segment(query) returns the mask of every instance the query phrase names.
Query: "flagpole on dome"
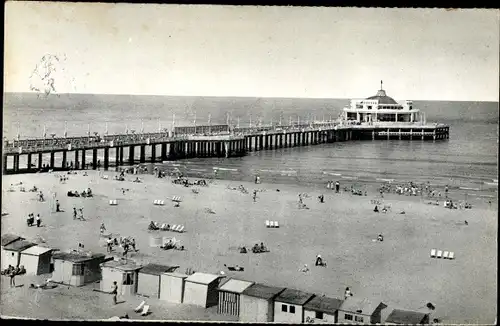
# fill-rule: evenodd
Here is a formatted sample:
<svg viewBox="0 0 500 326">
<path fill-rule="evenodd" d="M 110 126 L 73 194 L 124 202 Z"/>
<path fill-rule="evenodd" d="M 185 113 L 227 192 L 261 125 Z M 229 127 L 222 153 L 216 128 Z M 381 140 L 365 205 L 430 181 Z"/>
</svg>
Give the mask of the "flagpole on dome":
<svg viewBox="0 0 500 326">
<path fill-rule="evenodd" d="M 20 122 L 18 122 L 17 135 L 17 141 L 21 140 L 20 139 Z"/>
<path fill-rule="evenodd" d="M 65 121 L 64 124 L 64 138 L 67 138 L 67 121 Z"/>
</svg>

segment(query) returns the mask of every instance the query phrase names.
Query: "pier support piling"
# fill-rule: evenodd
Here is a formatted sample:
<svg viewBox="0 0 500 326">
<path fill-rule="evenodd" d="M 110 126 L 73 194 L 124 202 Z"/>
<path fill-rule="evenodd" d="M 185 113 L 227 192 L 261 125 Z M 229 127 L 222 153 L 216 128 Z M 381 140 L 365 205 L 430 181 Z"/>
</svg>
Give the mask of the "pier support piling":
<svg viewBox="0 0 500 326">
<path fill-rule="evenodd" d="M 51 152 L 50 155 L 50 169 L 54 169 L 55 163 L 55 152 Z"/>
<path fill-rule="evenodd" d="M 62 167 L 63 169 L 67 168 L 67 151 L 64 150 L 62 153 Z"/>
<path fill-rule="evenodd" d="M 108 170 L 109 168 L 109 147 L 105 147 L 104 150 L 104 170 Z"/>
</svg>

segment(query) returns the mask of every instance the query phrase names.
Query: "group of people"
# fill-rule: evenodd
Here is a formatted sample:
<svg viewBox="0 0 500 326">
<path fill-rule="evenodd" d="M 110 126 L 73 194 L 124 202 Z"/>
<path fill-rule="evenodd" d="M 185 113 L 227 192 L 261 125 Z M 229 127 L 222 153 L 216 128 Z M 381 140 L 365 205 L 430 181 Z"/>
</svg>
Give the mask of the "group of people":
<svg viewBox="0 0 500 326">
<path fill-rule="evenodd" d="M 28 215 L 27 222 L 28 227 L 30 227 L 34 225 L 36 221 L 36 226 L 39 227 L 41 226 L 41 219 L 39 213 L 35 218 L 34 213 L 31 213 Z"/>
<path fill-rule="evenodd" d="M 255 253 L 260 253 L 269 252 L 269 251 L 262 241 L 259 246 L 259 244 L 255 244 L 251 249 L 252 252 Z M 241 253 L 245 254 L 249 252 L 245 246 L 239 248 L 240 252 Z"/>
<path fill-rule="evenodd" d="M 15 283 L 15 276 L 24 274 L 27 272 L 26 271 L 23 265 L 14 267 L 15 266 L 9 265 L 7 269 L 2 271 L 2 275 L 5 275 L 10 277 L 10 286 L 16 286 Z"/>
<path fill-rule="evenodd" d="M 88 188 L 79 193 L 79 192 L 75 190 L 76 191 L 71 191 L 71 190 L 67 192 L 67 196 L 70 197 L 85 197 L 83 198 L 93 197 L 93 194 L 90 188 Z"/>
<path fill-rule="evenodd" d="M 340 184 L 337 180 L 335 183 L 332 181 L 328 181 L 327 185 L 327 189 L 331 189 L 331 190 L 335 189 L 335 192 L 338 193 L 340 192 Z"/>
<path fill-rule="evenodd" d="M 73 219 L 76 220 L 76 219 L 84 221 L 85 219 L 83 213 L 83 208 L 79 208 L 77 211 L 76 207 L 73 207 Z"/>
<path fill-rule="evenodd" d="M 124 238 L 120 237 L 119 239 L 117 238 L 113 238 L 109 236 L 106 242 L 107 250 L 108 254 L 112 252 L 114 246 L 119 246 L 123 248 L 123 256 L 125 256 L 126 257 L 129 251 L 132 250 L 135 252 L 137 251 L 136 247 L 136 243 L 134 238 L 130 238 L 128 237 Z"/>
</svg>

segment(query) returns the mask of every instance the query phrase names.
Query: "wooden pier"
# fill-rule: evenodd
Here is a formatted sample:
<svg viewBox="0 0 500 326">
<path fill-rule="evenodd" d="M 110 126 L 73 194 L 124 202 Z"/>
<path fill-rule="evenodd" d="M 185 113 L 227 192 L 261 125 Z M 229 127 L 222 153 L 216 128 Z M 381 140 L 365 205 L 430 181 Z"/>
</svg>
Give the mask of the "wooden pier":
<svg viewBox="0 0 500 326">
<path fill-rule="evenodd" d="M 227 125 L 187 127 L 175 127 L 173 133 L 166 132 L 75 137 L 40 139 L 24 139 L 4 142 L 2 162 L 4 174 L 25 173 L 52 170 L 78 170 L 90 168 L 94 169 L 101 168 L 108 170 L 111 166 L 118 170 L 120 166 L 149 162 L 151 163 L 191 158 L 216 157 L 225 158 L 243 156 L 248 152 L 319 144 L 353 140 L 387 140 L 391 139 L 408 140 L 440 140 L 449 138 L 449 126 L 438 124 L 429 125 L 407 124 L 345 125 L 338 122 L 323 122 L 298 125 L 237 128 L 232 128 Z M 23 154 L 27 158 L 25 167 L 20 166 L 20 158 Z M 43 162 L 43 156 L 46 152 L 50 154 L 49 162 Z M 86 162 L 87 150 L 92 153 L 91 162 Z M 56 154 L 61 155 L 60 164 L 56 165 Z M 146 159 L 146 147 L 152 155 Z M 137 147 L 139 147 L 139 160 L 135 155 Z M 109 161 L 114 157 L 113 164 Z M 8 168 L 10 159 L 12 163 Z"/>
</svg>

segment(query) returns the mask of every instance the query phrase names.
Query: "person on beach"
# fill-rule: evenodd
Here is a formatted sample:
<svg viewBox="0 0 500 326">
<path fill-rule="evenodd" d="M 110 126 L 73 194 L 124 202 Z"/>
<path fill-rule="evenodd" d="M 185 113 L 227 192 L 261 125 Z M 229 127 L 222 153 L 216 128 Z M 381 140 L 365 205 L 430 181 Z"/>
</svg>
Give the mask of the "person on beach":
<svg viewBox="0 0 500 326">
<path fill-rule="evenodd" d="M 340 187 L 340 183 L 337 181 L 336 180 L 335 187 L 336 193 L 339 193 Z"/>
<path fill-rule="evenodd" d="M 384 239 L 382 234 L 379 234 L 377 238 L 378 241 L 383 242 Z"/>
<path fill-rule="evenodd" d="M 15 268 L 10 270 L 12 271 L 9 273 L 10 281 L 10 285 L 11 287 L 15 287 L 16 286 L 15 281 L 16 272 Z"/>
<path fill-rule="evenodd" d="M 107 244 L 107 252 L 110 253 L 112 252 L 113 248 L 112 249 L 113 245 L 113 241 L 111 237 L 109 237 L 106 244 Z"/>
<path fill-rule="evenodd" d="M 58 200 L 56 200 L 56 212 L 61 212 L 60 208 L 60 204 Z"/>
<path fill-rule="evenodd" d="M 37 213 L 36 219 L 36 223 L 37 227 L 40 227 L 41 223 L 40 215 L 38 214 Z"/>
<path fill-rule="evenodd" d="M 318 198 L 320 203 L 324 203 L 324 197 L 322 193 L 319 197 L 318 195 Z"/>
<path fill-rule="evenodd" d="M 43 192 L 41 191 L 40 190 L 39 197 L 39 201 L 43 202 L 44 200 Z"/>
<path fill-rule="evenodd" d="M 103 222 L 100 227 L 100 233 L 103 234 L 106 230 L 106 228 Z"/>
<path fill-rule="evenodd" d="M 113 302 L 115 306 L 117 303 L 117 294 L 118 288 L 116 280 L 115 282 L 114 280 L 111 293 L 113 297 Z"/>
<path fill-rule="evenodd" d="M 322 266 L 323 264 L 322 258 L 320 254 L 319 253 L 316 257 L 315 267 L 316 266 Z"/>
<path fill-rule="evenodd" d="M 132 248 L 134 251 L 135 252 L 137 251 L 136 247 L 136 243 L 134 238 L 133 237 L 130 244 L 132 247 Z"/>
<path fill-rule="evenodd" d="M 352 293 L 349 288 L 349 287 L 346 287 L 344 296 L 346 300 L 349 296 L 350 297 L 354 295 Z"/>
<path fill-rule="evenodd" d="M 253 201 L 256 202 L 257 194 L 257 190 L 254 190 L 253 193 Z"/>
<path fill-rule="evenodd" d="M 376 205 L 374 209 L 374 212 L 379 212 L 378 205 Z"/>
<path fill-rule="evenodd" d="M 77 211 L 75 207 L 73 209 L 73 219 L 76 220 L 77 218 Z"/>
</svg>

